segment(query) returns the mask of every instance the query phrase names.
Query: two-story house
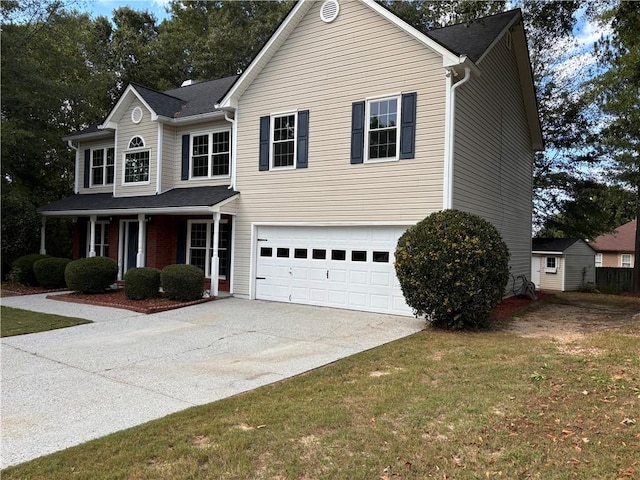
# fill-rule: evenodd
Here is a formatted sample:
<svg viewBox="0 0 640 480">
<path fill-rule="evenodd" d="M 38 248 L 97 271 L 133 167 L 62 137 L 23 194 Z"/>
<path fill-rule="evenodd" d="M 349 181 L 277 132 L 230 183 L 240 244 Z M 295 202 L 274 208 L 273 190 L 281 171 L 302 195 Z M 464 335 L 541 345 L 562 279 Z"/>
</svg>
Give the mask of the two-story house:
<svg viewBox="0 0 640 480">
<path fill-rule="evenodd" d="M 532 167 L 534 151 L 543 147 L 522 17 L 519 9 L 469 23 L 425 32 L 418 31 L 375 2 L 367 0 L 299 1 L 242 75 L 178 88 L 162 93 L 130 84 L 103 124 L 67 137 L 76 151 L 76 195 L 43 207 L 41 215 L 76 217 L 75 256 L 107 255 L 118 261 L 120 278 L 132 266 L 158 267 L 181 262 L 199 265 L 211 279 L 213 292 L 225 287 L 235 296 L 409 315 L 393 267 L 396 241 L 405 229 L 437 210 L 454 208 L 481 215 L 497 227 L 510 249 L 512 274 L 530 276 Z"/>
</svg>

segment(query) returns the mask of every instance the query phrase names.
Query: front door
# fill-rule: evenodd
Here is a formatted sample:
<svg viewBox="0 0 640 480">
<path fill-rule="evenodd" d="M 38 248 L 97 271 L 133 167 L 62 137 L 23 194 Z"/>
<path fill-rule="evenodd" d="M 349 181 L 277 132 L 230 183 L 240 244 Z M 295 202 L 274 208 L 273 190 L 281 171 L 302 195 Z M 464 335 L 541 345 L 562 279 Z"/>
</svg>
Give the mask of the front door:
<svg viewBox="0 0 640 480">
<path fill-rule="evenodd" d="M 138 249 L 138 233 L 139 225 L 138 221 L 130 220 L 123 220 L 123 243 L 124 247 L 123 258 L 123 276 L 129 269 L 137 267 L 136 260 Z"/>
</svg>

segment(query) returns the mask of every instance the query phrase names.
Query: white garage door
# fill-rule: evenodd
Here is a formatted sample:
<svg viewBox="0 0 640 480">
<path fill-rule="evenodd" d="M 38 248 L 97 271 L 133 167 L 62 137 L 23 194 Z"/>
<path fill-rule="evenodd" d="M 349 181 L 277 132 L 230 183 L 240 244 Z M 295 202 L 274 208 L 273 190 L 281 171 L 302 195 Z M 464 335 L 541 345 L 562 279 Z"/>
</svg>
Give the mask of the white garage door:
<svg viewBox="0 0 640 480">
<path fill-rule="evenodd" d="M 394 269 L 394 253 L 397 241 L 406 227 L 288 227 L 260 226 L 257 233 L 256 298 L 260 299 L 316 305 L 402 315 L 412 315 L 411 309 L 406 305 Z"/>
</svg>

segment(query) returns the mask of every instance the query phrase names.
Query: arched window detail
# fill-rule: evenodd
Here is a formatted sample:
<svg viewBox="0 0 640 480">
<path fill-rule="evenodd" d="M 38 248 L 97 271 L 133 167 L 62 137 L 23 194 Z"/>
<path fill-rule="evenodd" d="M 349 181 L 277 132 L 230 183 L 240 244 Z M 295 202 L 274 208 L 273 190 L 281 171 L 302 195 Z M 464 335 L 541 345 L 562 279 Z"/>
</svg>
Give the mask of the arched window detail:
<svg viewBox="0 0 640 480">
<path fill-rule="evenodd" d="M 144 141 L 141 137 L 137 136 L 136 136 L 131 139 L 131 140 L 128 147 L 130 149 L 143 148 L 145 145 Z"/>
</svg>

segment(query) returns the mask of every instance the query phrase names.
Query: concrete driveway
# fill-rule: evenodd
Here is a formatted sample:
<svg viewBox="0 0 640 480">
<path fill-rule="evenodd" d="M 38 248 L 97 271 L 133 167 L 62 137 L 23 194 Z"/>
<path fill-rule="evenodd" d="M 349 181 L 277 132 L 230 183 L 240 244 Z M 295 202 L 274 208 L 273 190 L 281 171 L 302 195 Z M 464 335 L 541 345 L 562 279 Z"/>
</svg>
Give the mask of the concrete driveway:
<svg viewBox="0 0 640 480">
<path fill-rule="evenodd" d="M 424 320 L 335 309 L 230 298 L 157 314 L 145 315 L 119 309 L 81 305 L 45 299 L 45 295 L 2 298 L 2 305 L 91 319 L 96 323 L 53 331 L 3 338 L 1 342 L 1 468 L 13 465 L 164 416 L 193 406 L 207 403 L 290 377 L 416 332 L 424 327 Z"/>
</svg>

